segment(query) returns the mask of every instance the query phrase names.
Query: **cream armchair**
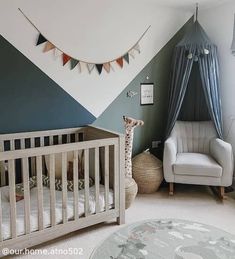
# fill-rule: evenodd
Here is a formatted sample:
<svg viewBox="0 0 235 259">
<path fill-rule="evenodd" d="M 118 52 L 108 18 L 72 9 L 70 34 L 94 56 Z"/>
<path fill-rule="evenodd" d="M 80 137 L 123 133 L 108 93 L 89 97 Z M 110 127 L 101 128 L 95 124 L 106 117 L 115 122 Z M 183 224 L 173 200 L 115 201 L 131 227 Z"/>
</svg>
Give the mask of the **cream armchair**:
<svg viewBox="0 0 235 259">
<path fill-rule="evenodd" d="M 221 199 L 224 197 L 224 187 L 230 186 L 232 184 L 233 174 L 233 154 L 231 145 L 218 138 L 214 127 L 212 121 L 200 122 L 193 122 L 177 121 L 172 131 L 171 136 L 167 139 L 165 143 L 163 164 L 165 181 L 166 180 L 170 185 L 169 195 L 173 195 L 174 187 L 173 183 L 196 184 L 200 185 L 219 186 Z"/>
</svg>

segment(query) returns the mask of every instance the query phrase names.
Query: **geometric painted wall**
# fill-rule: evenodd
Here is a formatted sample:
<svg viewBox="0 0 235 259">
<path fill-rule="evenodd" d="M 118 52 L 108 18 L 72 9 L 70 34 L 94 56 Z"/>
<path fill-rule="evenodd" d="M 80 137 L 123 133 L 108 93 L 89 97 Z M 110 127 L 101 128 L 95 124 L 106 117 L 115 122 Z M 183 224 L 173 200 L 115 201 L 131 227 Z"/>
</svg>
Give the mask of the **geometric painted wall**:
<svg viewBox="0 0 235 259">
<path fill-rule="evenodd" d="M 27 131 L 51 129 L 71 127 L 81 125 L 91 124 L 96 118 L 76 101 L 66 92 L 15 48 L 0 35 L 0 133 L 5 133 Z"/>
<path fill-rule="evenodd" d="M 38 1 L 24 0 L 0 0 L 0 34 L 43 72 L 47 75 L 86 109 L 97 118 L 129 84 L 148 63 L 187 21 L 191 17 L 191 13 L 184 9 L 165 7 L 152 0 L 130 0 L 126 1 L 94 0 L 72 0 L 68 1 L 60 0 L 42 0 Z M 152 25 L 140 42 L 141 54 L 137 54 L 135 59 L 131 58 L 130 65 L 125 64 L 122 70 L 116 62 L 112 62 L 112 66 L 115 71 L 109 74 L 103 71 L 100 77 L 95 68 L 93 73 L 89 74 L 85 66 L 81 74 L 77 68 L 71 71 L 69 62 L 63 67 L 61 58 L 54 59 L 53 50 L 43 54 L 44 44 L 34 46 L 38 36 L 38 32 L 21 13 L 18 9 L 19 7 L 42 33 L 47 38 L 63 51 L 79 60 L 97 63 L 115 59 L 122 55 L 137 42 L 139 38 L 149 25 Z"/>
<path fill-rule="evenodd" d="M 160 51 L 144 68 L 112 103 L 99 117 L 94 124 L 109 129 L 120 132 L 124 132 L 124 127 L 122 117 L 124 115 L 144 120 L 144 126 L 135 129 L 135 133 L 133 151 L 134 154 L 141 152 L 146 149 L 151 148 L 152 140 L 158 140 L 163 141 L 165 131 L 167 114 L 167 107 L 169 86 L 171 67 L 172 57 L 173 51 L 176 45 L 182 38 L 188 27 L 192 25 L 193 19 L 190 19 Z M 154 105 L 140 106 L 140 83 L 154 83 Z M 137 92 L 138 94 L 131 98 L 127 98 L 127 92 L 129 91 Z"/>
<path fill-rule="evenodd" d="M 123 125 L 122 116 L 125 115 L 144 120 L 144 126 L 136 129 L 135 133 L 134 150 L 134 154 L 138 153 L 151 146 L 152 140 L 162 140 L 164 136 L 164 132 L 166 120 L 169 82 L 172 56 L 174 47 L 182 37 L 185 31 L 193 20 L 191 18 L 144 68 L 98 118 L 95 117 L 36 66 L 0 35 L 0 94 L 0 133 L 4 133 L 39 130 L 53 129 L 80 126 L 88 124 L 92 124 L 116 131 L 123 132 Z M 146 82 L 154 83 L 154 105 L 148 106 L 140 106 L 140 83 L 148 83 Z M 129 90 L 139 93 L 132 98 L 127 98 L 127 93 Z"/>
</svg>

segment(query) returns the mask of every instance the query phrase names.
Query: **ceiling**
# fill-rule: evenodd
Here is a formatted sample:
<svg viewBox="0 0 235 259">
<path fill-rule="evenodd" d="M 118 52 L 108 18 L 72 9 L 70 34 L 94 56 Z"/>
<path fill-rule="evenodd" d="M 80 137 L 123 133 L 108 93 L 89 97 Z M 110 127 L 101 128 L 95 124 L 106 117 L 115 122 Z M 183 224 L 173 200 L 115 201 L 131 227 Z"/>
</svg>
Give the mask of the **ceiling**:
<svg viewBox="0 0 235 259">
<path fill-rule="evenodd" d="M 199 8 L 202 9 L 206 9 L 220 5 L 235 0 L 149 0 L 152 2 L 157 3 L 161 5 L 166 6 L 186 9 L 191 11 L 195 9 L 195 6 L 198 1 L 199 5 Z"/>
</svg>

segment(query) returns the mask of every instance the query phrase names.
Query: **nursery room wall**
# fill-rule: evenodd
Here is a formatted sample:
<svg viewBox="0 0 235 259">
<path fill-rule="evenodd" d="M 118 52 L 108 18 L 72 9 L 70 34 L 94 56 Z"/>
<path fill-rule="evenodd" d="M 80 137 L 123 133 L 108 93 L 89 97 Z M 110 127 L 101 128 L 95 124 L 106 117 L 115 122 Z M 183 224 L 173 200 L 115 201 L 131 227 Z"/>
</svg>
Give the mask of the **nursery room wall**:
<svg viewBox="0 0 235 259">
<path fill-rule="evenodd" d="M 97 119 L 93 124 L 109 129 L 125 133 L 123 120 L 121 115 L 125 115 L 144 120 L 144 126 L 135 128 L 135 140 L 133 144 L 133 151 L 134 155 L 148 148 L 152 149 L 152 141 L 163 141 L 165 132 L 168 104 L 168 95 L 170 79 L 172 57 L 175 46 L 182 38 L 185 33 L 193 23 L 193 18 L 191 18 L 175 35 L 159 52 L 143 69 L 131 82 L 123 91 Z M 154 83 L 154 105 L 140 105 L 140 83 Z M 150 151 L 161 157 L 163 143 L 160 143 L 159 148 Z M 130 91 L 137 94 L 131 98 L 128 98 L 126 94 Z"/>
<path fill-rule="evenodd" d="M 190 18 L 192 14 L 178 9 L 163 7 L 156 4 L 151 1 L 129 1 L 122 2 L 102 0 L 98 1 L 73 1 L 68 2 L 60 0 L 55 3 L 50 1 L 11 0 L 13 1 L 2 0 L 0 4 L 0 47 L 1 51 L 0 86 L 1 93 L 0 100 L 1 133 L 72 127 L 93 123 L 100 126 L 121 131 L 123 130 L 121 118 L 124 114 L 146 120 L 145 126 L 136 132 L 135 153 L 150 145 L 152 140 L 161 138 L 165 117 L 168 82 L 170 70 L 170 63 L 173 47 L 180 38 L 182 31 L 178 32 Z M 130 65 L 124 64 L 122 70 L 114 61 L 113 70 L 109 74 L 104 71 L 99 75 L 95 69 L 90 75 L 86 69 L 80 73 L 77 68 L 71 71 L 69 65 L 63 66 L 60 57 L 55 60 L 53 52 L 43 53 L 43 44 L 38 47 L 34 46 L 38 36 L 38 32 L 22 14 L 18 9 L 19 7 L 46 37 L 65 52 L 82 60 L 97 62 L 114 59 L 126 52 L 139 38 L 149 25 L 152 25 L 140 42 L 141 53 L 130 59 Z M 155 105 L 146 107 L 139 107 L 139 85 L 145 82 L 154 82 Z M 138 91 L 138 95 L 130 99 L 126 98 L 126 90 Z M 107 116 L 114 113 L 111 120 L 107 121 Z M 139 138 L 140 132 L 144 138 Z"/>
</svg>

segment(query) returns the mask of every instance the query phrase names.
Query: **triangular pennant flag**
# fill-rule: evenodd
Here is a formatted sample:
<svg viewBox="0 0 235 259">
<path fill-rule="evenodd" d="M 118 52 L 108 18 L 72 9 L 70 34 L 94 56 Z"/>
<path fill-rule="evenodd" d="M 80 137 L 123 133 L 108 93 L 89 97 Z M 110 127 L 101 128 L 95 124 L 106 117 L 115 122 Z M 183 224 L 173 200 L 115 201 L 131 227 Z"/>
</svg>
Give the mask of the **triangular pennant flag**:
<svg viewBox="0 0 235 259">
<path fill-rule="evenodd" d="M 79 64 L 79 68 L 80 68 L 79 72 L 81 73 L 87 69 L 87 63 L 80 61 Z"/>
<path fill-rule="evenodd" d="M 99 74 L 103 73 L 102 72 L 103 64 L 96 64 L 96 67 Z"/>
<path fill-rule="evenodd" d="M 115 71 L 112 65 L 112 63 L 116 62 L 114 61 L 115 62 L 110 62 L 110 71 L 113 70 L 111 71 Z"/>
<path fill-rule="evenodd" d="M 125 61 L 129 64 L 129 54 L 127 52 L 123 57 Z"/>
<path fill-rule="evenodd" d="M 79 61 L 77 65 L 77 67 L 80 74 L 82 71 L 82 64 L 80 63 L 83 63 Z"/>
<path fill-rule="evenodd" d="M 57 58 L 63 54 L 64 53 L 60 50 L 56 48 L 54 50 L 54 54 L 55 58 Z"/>
<path fill-rule="evenodd" d="M 49 51 L 55 48 L 55 47 L 52 43 L 48 41 L 45 46 L 43 51 L 44 53 Z"/>
<path fill-rule="evenodd" d="M 79 62 L 79 61 L 72 58 L 70 62 L 71 66 L 71 70 L 72 70 L 76 67 Z"/>
<path fill-rule="evenodd" d="M 107 73 L 111 72 L 110 71 L 111 66 L 110 63 L 104 63 L 103 66 Z"/>
<path fill-rule="evenodd" d="M 116 61 L 121 68 L 123 68 L 123 58 L 121 57 L 116 60 Z"/>
<path fill-rule="evenodd" d="M 139 54 L 140 52 L 140 46 L 138 42 L 133 48 L 134 50 L 138 51 Z"/>
<path fill-rule="evenodd" d="M 90 73 L 91 73 L 95 66 L 95 64 L 93 64 L 87 63 L 87 68 L 89 72 Z"/>
<path fill-rule="evenodd" d="M 132 49 L 129 51 L 129 55 L 134 59 L 135 58 L 135 54 L 134 49 Z"/>
<path fill-rule="evenodd" d="M 47 39 L 40 33 L 38 37 L 38 39 L 36 45 L 37 46 L 47 41 Z"/>
<path fill-rule="evenodd" d="M 63 66 L 65 66 L 65 65 L 71 58 L 71 57 L 64 53 L 63 54 Z"/>
</svg>

